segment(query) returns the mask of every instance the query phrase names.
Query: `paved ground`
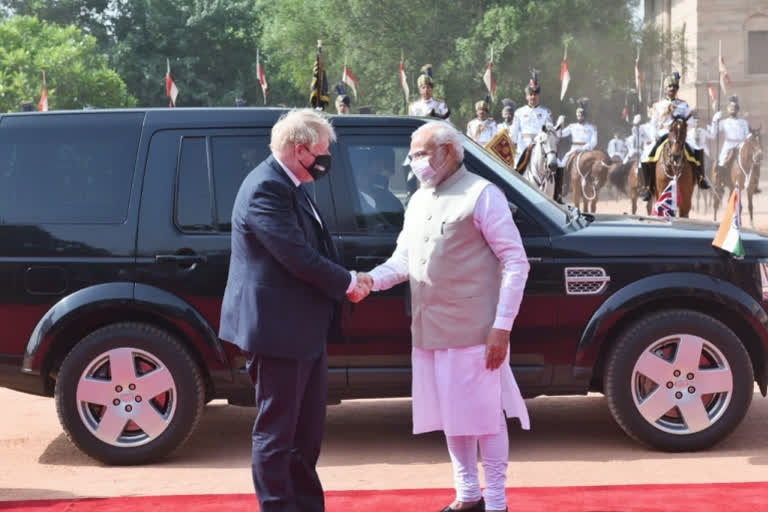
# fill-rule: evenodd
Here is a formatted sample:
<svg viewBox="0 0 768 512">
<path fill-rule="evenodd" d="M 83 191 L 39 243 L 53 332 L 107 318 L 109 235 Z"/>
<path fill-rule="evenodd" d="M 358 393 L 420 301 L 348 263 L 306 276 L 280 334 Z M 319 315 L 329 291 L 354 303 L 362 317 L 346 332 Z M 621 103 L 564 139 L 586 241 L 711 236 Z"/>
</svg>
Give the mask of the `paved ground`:
<svg viewBox="0 0 768 512">
<path fill-rule="evenodd" d="M 61 431 L 52 399 L 30 396 L 0 388 L 0 500 L 102 496 L 226 493 L 252 493 L 249 468 L 250 430 L 255 409 L 230 406 L 216 400 L 207 407 L 201 424 L 187 444 L 168 459 L 148 467 L 105 467 L 81 454 Z M 692 454 L 667 454 L 648 450 L 626 437 L 611 419 L 602 395 L 579 397 L 541 397 L 527 401 L 532 418 L 532 430 L 524 433 L 511 421 L 510 486 L 604 485 L 614 484 L 766 481 L 768 456 L 768 400 L 756 393 L 747 418 L 731 437 L 710 451 Z M 442 434 L 410 435 L 410 399 L 348 401 L 329 408 L 326 440 L 318 467 L 327 490 L 407 488 L 443 488 L 451 486 L 451 470 Z"/>
</svg>

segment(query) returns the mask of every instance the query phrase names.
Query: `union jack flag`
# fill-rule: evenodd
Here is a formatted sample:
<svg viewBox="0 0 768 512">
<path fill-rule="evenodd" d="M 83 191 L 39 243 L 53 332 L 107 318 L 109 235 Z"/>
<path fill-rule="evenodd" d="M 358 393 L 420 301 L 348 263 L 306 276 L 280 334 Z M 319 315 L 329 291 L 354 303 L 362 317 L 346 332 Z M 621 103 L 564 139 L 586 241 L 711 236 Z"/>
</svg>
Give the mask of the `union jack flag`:
<svg viewBox="0 0 768 512">
<path fill-rule="evenodd" d="M 676 185 L 676 180 L 672 179 L 658 198 L 652 210 L 652 215 L 666 218 L 675 217 L 678 208 L 679 200 L 679 191 Z"/>
</svg>

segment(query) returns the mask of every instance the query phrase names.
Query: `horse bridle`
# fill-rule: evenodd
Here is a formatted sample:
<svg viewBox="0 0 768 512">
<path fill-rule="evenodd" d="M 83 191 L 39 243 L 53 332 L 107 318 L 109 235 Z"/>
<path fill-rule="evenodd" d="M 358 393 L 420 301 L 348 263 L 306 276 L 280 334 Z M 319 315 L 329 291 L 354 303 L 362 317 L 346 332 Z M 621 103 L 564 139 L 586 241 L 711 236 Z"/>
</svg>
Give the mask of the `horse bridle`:
<svg viewBox="0 0 768 512">
<path fill-rule="evenodd" d="M 534 172 L 532 174 L 535 184 L 541 189 L 551 174 L 551 171 L 547 168 L 543 179 L 539 181 L 538 173 Z M 551 149 L 546 150 L 544 147 L 544 142 L 541 142 L 538 138 L 533 143 L 541 147 L 544 156 L 545 168 L 546 166 L 546 159 L 550 154 L 554 154 L 556 159 L 557 153 L 556 149 Z M 546 129 L 542 132 L 549 134 L 551 130 Z"/>
<path fill-rule="evenodd" d="M 663 165 L 663 169 L 666 177 L 670 179 L 675 179 L 679 177 L 682 172 L 685 162 L 685 139 L 683 139 L 681 151 L 673 153 L 671 149 L 673 132 L 672 128 L 678 123 L 686 123 L 685 119 L 678 117 L 677 116 L 670 126 L 666 145 L 669 146 L 669 151 L 664 152 L 664 157 L 662 161 Z M 674 132 L 674 143 L 678 142 L 677 138 L 680 134 L 678 132 Z M 668 170 L 672 172 L 671 175 Z"/>
</svg>

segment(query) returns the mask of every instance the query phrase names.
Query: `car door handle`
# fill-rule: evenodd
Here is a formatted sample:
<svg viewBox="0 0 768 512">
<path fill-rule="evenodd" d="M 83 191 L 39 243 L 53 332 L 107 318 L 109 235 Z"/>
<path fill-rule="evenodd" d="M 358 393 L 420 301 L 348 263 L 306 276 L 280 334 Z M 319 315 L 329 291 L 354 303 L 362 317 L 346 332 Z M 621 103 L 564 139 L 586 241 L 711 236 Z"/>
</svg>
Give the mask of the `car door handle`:
<svg viewBox="0 0 768 512">
<path fill-rule="evenodd" d="M 204 263 L 208 260 L 204 255 L 192 254 L 157 254 L 155 257 L 155 262 L 159 264 L 166 263 L 174 263 L 179 265 L 188 266 L 199 263 Z"/>
</svg>

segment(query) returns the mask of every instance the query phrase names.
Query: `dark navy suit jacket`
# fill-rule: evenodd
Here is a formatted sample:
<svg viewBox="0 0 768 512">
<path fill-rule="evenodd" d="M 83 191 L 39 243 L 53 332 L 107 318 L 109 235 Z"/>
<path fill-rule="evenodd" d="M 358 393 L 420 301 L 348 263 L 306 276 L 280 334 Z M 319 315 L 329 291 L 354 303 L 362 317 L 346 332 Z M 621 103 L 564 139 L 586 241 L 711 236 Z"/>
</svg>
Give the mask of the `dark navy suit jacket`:
<svg viewBox="0 0 768 512">
<path fill-rule="evenodd" d="M 337 254 L 324 222 L 322 228 L 312 213 L 312 208 L 302 189 L 294 185 L 274 157 L 270 156 L 246 176 L 237 194 L 232 213 L 231 256 L 228 279 L 223 300 L 219 337 L 255 355 L 294 359 L 314 359 L 323 354 L 337 303 L 343 299 L 351 280 L 350 272 L 335 262 Z"/>
</svg>

